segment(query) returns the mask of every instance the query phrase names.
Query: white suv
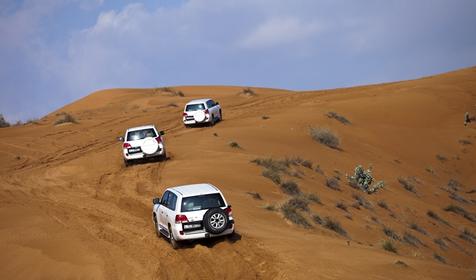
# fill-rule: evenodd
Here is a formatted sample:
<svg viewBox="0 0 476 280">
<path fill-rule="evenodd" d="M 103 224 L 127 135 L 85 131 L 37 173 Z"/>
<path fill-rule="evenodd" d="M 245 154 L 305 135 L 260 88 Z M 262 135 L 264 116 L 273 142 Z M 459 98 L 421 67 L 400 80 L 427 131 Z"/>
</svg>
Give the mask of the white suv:
<svg viewBox="0 0 476 280">
<path fill-rule="evenodd" d="M 213 125 L 218 121 L 222 120 L 222 112 L 221 107 L 218 102 L 211 99 L 197 99 L 189 102 L 185 105 L 183 113 L 183 121 L 185 126 L 187 127 L 194 124 L 199 124 L 208 123 Z"/>
<path fill-rule="evenodd" d="M 178 248 L 178 242 L 182 240 L 200 239 L 218 236 L 229 235 L 234 233 L 234 221 L 232 213 L 231 205 L 228 205 L 221 191 L 216 187 L 210 184 L 203 184 L 184 185 L 166 189 L 162 198 L 153 198 L 153 210 L 152 215 L 154 226 L 157 236 L 163 235 L 168 239 L 174 249 Z"/>
<path fill-rule="evenodd" d="M 166 152 L 162 136 L 165 134 L 163 131 L 158 131 L 154 125 L 147 125 L 145 126 L 135 127 L 127 129 L 124 137 L 119 137 L 119 141 L 123 141 L 123 152 L 124 162 L 126 167 L 130 165 L 133 160 L 155 157 L 157 158 L 166 159 Z"/>
</svg>

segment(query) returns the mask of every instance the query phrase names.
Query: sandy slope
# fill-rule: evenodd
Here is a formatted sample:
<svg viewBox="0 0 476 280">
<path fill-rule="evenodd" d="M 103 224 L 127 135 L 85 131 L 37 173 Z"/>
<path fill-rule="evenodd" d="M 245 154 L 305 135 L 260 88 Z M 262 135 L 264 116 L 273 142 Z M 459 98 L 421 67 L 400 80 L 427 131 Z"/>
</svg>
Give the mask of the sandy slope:
<svg viewBox="0 0 476 280">
<path fill-rule="evenodd" d="M 36 124 L 0 129 L 0 279 L 50 279 L 54 278 L 107 279 L 372 279 L 470 279 L 475 276 L 476 245 L 457 236 L 464 227 L 476 232 L 475 222 L 442 209 L 452 203 L 476 214 L 476 193 L 467 193 L 476 188 L 476 123 L 463 127 L 463 113 L 468 111 L 476 115 L 476 67 L 412 81 L 325 91 L 299 92 L 255 88 L 256 96 L 239 95 L 240 87 L 178 87 L 186 97 L 150 89 L 119 89 L 96 92 L 43 118 Z M 232 240 L 221 239 L 188 244 L 175 252 L 165 240 L 155 238 L 150 219 L 151 198 L 168 186 L 195 182 L 210 182 L 222 188 L 233 208 L 239 234 Z M 310 213 L 331 217 L 341 223 L 349 236 L 343 237 L 312 222 L 309 214 L 304 213 L 313 227 L 308 230 L 286 221 L 280 212 L 264 210 L 265 204 L 278 206 L 290 198 L 260 173 L 264 170 L 250 161 L 257 158 L 270 157 L 277 159 L 298 156 L 320 166 L 324 174 L 302 167 L 294 167 L 300 178 L 287 177 L 297 182 L 302 192 L 317 194 L 323 205 L 312 203 Z M 121 144 L 114 140 L 129 126 L 153 123 L 165 130 L 170 160 L 140 164 L 127 168 L 122 165 Z M 211 96 L 222 103 L 225 120 L 212 127 L 185 129 L 181 123 L 181 109 L 188 99 Z M 385 188 L 373 196 L 360 193 L 347 185 L 345 175 L 351 173 L 357 164 L 372 165 L 375 177 L 386 182 Z M 308 128 L 316 126 L 331 128 L 341 139 L 341 150 L 331 149 L 312 140 Z M 391 227 L 401 238 L 408 231 L 425 245 L 412 246 L 402 241 L 394 241 L 398 254 L 383 251 L 381 243 L 389 238 L 383 232 L 383 226 Z M 466 203 L 453 200 L 444 188 L 451 178 L 462 183 L 457 193 Z M 69 112 L 78 119 L 78 124 L 53 125 L 60 112 Z M 407 191 L 398 183 L 397 177 L 416 177 L 416 194 Z M 360 194 L 371 203 L 370 209 L 352 207 L 354 194 Z M 325 179 L 339 175 L 341 192 L 325 187 Z M 333 110 L 351 121 L 352 125 L 344 125 L 324 115 Z M 446 225 L 427 216 L 429 209 L 450 223 Z M 426 235 L 409 229 L 409 223 L 416 223 L 427 231 Z M 258 192 L 264 200 L 255 200 L 246 192 Z M 337 201 L 348 205 L 347 212 L 335 207 Z M 387 203 L 389 211 L 376 205 L 381 199 Z M 445 265 L 433 258 L 435 253 L 447 260 Z M 243 148 L 235 149 L 228 145 L 234 140 Z M 472 144 L 463 145 L 459 141 L 464 138 Z M 408 266 L 394 264 L 398 260 L 404 261 Z M 446 157 L 445 161 L 438 160 L 436 154 Z"/>
</svg>

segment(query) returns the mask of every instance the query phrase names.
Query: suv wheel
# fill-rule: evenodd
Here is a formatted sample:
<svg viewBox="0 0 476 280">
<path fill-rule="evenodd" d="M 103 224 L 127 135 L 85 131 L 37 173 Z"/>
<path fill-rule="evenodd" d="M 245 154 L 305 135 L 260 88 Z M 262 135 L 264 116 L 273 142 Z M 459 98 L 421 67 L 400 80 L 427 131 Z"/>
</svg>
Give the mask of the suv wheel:
<svg viewBox="0 0 476 280">
<path fill-rule="evenodd" d="M 127 167 L 131 165 L 131 162 L 128 160 L 124 159 L 124 163 L 125 167 Z"/>
<path fill-rule="evenodd" d="M 169 241 L 173 249 L 177 249 L 179 248 L 179 244 L 177 240 L 175 238 L 173 234 L 173 232 L 170 227 L 169 225 Z"/>
<path fill-rule="evenodd" d="M 157 220 L 155 215 L 153 215 L 153 219 L 154 229 L 157 236 L 158 237 L 160 238 L 160 234 L 161 235 L 158 229 L 158 225 Z"/>
<path fill-rule="evenodd" d="M 203 221 L 205 229 L 209 232 L 213 234 L 219 234 L 223 232 L 227 227 L 229 222 L 228 216 L 224 210 L 220 208 L 214 208 L 210 209 L 205 213 Z"/>
</svg>

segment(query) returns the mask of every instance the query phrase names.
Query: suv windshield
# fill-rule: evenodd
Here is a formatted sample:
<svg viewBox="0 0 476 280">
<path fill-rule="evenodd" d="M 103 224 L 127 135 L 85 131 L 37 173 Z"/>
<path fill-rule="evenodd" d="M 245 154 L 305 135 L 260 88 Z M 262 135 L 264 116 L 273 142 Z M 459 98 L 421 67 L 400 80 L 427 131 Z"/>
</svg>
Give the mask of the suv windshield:
<svg viewBox="0 0 476 280">
<path fill-rule="evenodd" d="M 219 207 L 224 207 L 225 205 L 224 201 L 222 197 L 218 192 L 213 194 L 201 195 L 197 196 L 187 197 L 183 198 L 182 201 L 181 212 L 185 212 L 202 210 Z"/>
<path fill-rule="evenodd" d="M 127 136 L 127 141 L 131 141 L 140 140 L 149 137 L 157 137 L 157 135 L 154 129 L 153 128 L 149 128 L 149 129 L 138 130 L 134 131 L 130 131 Z"/>
<path fill-rule="evenodd" d="M 205 108 L 204 104 L 200 103 L 201 104 L 190 104 L 186 106 L 186 110 L 184 111 L 190 112 L 188 111 L 193 111 L 204 110 Z"/>
</svg>

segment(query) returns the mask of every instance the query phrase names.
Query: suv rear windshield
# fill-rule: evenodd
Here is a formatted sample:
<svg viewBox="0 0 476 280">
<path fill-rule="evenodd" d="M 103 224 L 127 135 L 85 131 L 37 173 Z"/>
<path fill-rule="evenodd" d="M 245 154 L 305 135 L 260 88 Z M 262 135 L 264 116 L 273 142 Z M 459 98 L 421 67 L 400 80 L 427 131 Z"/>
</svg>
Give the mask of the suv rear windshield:
<svg viewBox="0 0 476 280">
<path fill-rule="evenodd" d="M 199 104 L 191 104 L 187 105 L 185 111 L 189 112 L 190 111 L 194 111 L 203 110 L 205 109 L 205 105 L 201 103 Z"/>
<path fill-rule="evenodd" d="M 224 201 L 222 197 L 218 192 L 213 194 L 201 195 L 197 196 L 187 197 L 183 198 L 182 201 L 181 212 L 185 212 L 202 210 L 219 207 L 224 207 L 225 205 Z"/>
<path fill-rule="evenodd" d="M 134 131 L 130 131 L 127 136 L 127 141 L 131 141 L 140 140 L 149 137 L 157 137 L 157 135 L 154 129 L 153 128 L 149 128 L 149 129 L 138 130 Z"/>
</svg>

